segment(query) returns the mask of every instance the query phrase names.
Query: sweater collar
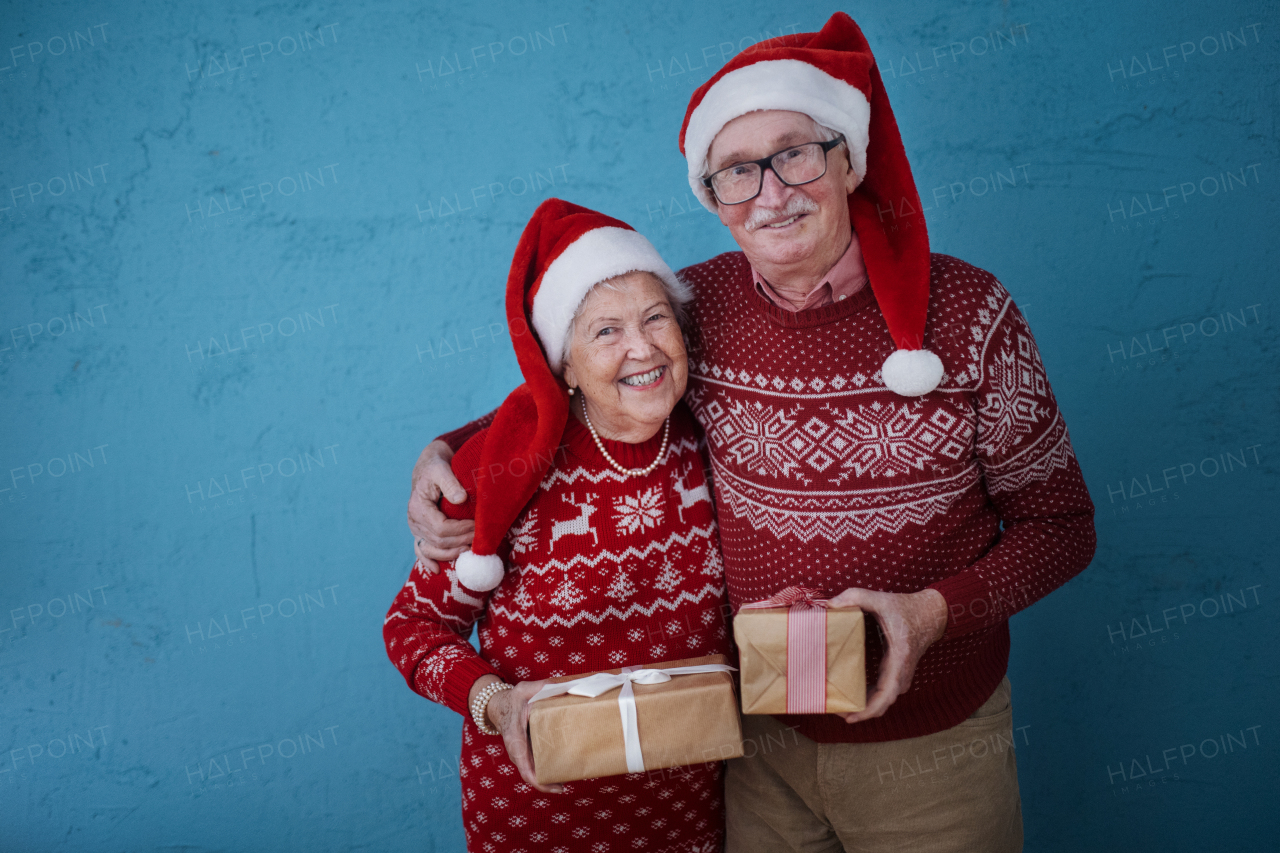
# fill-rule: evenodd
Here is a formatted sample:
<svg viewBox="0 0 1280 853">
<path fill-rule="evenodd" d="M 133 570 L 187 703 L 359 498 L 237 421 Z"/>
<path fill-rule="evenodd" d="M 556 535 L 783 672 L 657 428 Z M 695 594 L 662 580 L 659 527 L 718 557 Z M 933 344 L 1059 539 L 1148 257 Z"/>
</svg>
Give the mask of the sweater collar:
<svg viewBox="0 0 1280 853">
<path fill-rule="evenodd" d="M 643 468 L 653 463 L 661 448 L 664 430 L 661 426 L 652 437 L 642 442 L 633 444 L 601 438 L 601 442 L 610 456 L 625 468 Z M 594 467 L 613 468 L 600 452 L 587 428 L 570 413 L 562 442 L 574 456 Z M 572 405 L 582 405 L 575 400 Z"/>
<path fill-rule="evenodd" d="M 827 274 L 822 284 L 815 288 L 802 303 L 795 303 L 775 290 L 753 266 L 751 272 L 757 294 L 774 306 L 794 312 L 798 312 L 826 306 L 843 301 L 863 289 L 869 281 L 857 233 L 851 233 L 850 244 L 837 262 Z"/>
</svg>

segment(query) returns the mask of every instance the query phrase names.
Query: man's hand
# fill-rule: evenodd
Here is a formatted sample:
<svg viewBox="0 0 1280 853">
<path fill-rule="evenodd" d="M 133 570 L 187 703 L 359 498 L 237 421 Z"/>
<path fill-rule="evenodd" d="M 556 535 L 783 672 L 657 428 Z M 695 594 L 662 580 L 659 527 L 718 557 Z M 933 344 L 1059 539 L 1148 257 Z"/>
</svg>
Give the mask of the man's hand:
<svg viewBox="0 0 1280 853">
<path fill-rule="evenodd" d="M 932 588 L 909 594 L 888 593 L 852 588 L 831 599 L 830 607 L 857 607 L 875 615 L 887 640 L 887 650 L 881 663 L 878 683 L 869 698 L 865 710 L 843 716 L 849 724 L 882 716 L 899 696 L 909 688 L 918 662 L 929 646 L 943 635 L 948 623 L 948 611 L 944 597 Z"/>
<path fill-rule="evenodd" d="M 414 467 L 410 500 L 408 506 L 408 525 L 415 539 L 415 553 L 427 573 L 439 571 L 438 561 L 452 561 L 470 545 L 474 536 L 474 522 L 470 520 L 455 520 L 447 518 L 437 506 L 442 495 L 455 505 L 466 501 L 466 493 L 454 475 L 450 464 L 454 451 L 445 443 L 436 439 L 425 448 Z"/>
<path fill-rule="evenodd" d="M 508 755 L 517 768 L 524 782 L 536 790 L 545 793 L 563 793 L 563 788 L 560 784 L 542 785 L 537 782 L 528 727 L 530 708 L 528 700 L 546 684 L 546 680 L 528 682 L 521 682 L 511 689 L 499 692 L 490 699 L 486 711 L 486 715 L 491 724 L 501 732 Z"/>
</svg>

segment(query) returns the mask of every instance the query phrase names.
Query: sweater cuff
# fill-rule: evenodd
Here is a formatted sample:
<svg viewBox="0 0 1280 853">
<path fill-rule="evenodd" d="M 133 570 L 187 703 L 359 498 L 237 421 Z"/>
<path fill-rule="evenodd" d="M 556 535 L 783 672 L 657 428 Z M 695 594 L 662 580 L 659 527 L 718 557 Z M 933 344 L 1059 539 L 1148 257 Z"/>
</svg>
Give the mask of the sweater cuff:
<svg viewBox="0 0 1280 853">
<path fill-rule="evenodd" d="M 490 674 L 503 678 L 499 671 L 477 654 L 472 654 L 462 658 L 453 663 L 443 683 L 440 702 L 460 714 L 465 718 L 470 718 L 470 710 L 468 702 L 470 690 L 477 679 L 484 675 Z"/>
<path fill-rule="evenodd" d="M 933 584 L 928 587 L 937 590 L 945 599 L 948 609 L 947 627 L 941 639 L 946 640 L 987 627 L 987 619 L 992 609 L 987 582 L 976 572 L 967 570 Z"/>
</svg>

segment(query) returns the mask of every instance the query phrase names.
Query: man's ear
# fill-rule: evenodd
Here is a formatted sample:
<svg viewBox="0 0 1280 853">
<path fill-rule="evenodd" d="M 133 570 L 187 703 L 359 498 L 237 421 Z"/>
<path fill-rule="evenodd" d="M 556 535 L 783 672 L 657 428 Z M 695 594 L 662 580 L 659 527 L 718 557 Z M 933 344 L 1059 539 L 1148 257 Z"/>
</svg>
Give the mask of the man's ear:
<svg viewBox="0 0 1280 853">
<path fill-rule="evenodd" d="M 860 181 L 855 171 L 848 153 L 847 145 L 842 145 L 845 154 L 846 170 L 844 177 L 844 182 L 846 194 L 852 194 L 856 189 Z"/>
</svg>

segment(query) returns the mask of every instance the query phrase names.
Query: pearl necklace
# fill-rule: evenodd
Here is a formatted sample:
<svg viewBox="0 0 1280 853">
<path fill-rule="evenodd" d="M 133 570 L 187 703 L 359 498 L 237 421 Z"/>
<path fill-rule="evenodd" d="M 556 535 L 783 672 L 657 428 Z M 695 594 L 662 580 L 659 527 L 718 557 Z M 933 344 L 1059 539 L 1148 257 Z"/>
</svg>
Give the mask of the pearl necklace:
<svg viewBox="0 0 1280 853">
<path fill-rule="evenodd" d="M 652 463 L 644 468 L 629 469 L 622 466 L 608 453 L 590 420 L 587 411 L 585 397 L 582 397 L 584 421 L 597 447 L 608 463 L 615 469 L 626 477 L 649 475 L 666 455 L 669 433 L 669 415 L 664 424 L 663 439 L 658 455 Z"/>
</svg>

